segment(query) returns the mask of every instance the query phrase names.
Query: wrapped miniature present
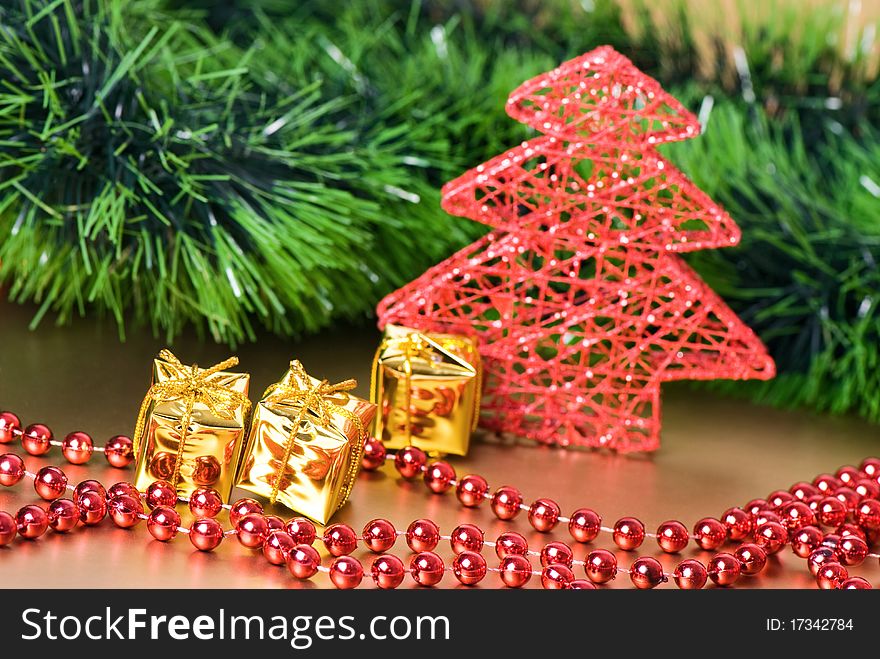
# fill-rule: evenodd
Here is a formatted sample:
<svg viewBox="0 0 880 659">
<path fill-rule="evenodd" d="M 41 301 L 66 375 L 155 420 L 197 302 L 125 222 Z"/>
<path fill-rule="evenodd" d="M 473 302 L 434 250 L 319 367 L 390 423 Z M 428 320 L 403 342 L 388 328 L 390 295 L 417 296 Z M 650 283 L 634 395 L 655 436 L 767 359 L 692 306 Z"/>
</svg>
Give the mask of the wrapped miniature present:
<svg viewBox="0 0 880 659">
<path fill-rule="evenodd" d="M 255 409 L 241 465 L 237 486 L 267 498 L 271 503 L 279 502 L 296 512 L 324 525 L 347 500 L 360 468 L 364 442 L 376 411 L 376 406 L 349 393 L 358 384 L 353 379 L 334 384 L 311 377 L 298 361 L 291 361 L 289 369 L 280 382 L 269 387 Z"/>
<path fill-rule="evenodd" d="M 226 371 L 239 363 L 235 356 L 207 369 L 185 365 L 168 350 L 162 350 L 153 364 L 152 384 L 141 406 L 133 438 L 137 459 L 135 481 L 137 489 L 145 490 L 154 480 L 167 480 L 175 486 L 179 495 L 186 496 L 197 488 L 208 487 L 216 489 L 226 501 L 234 485 L 240 455 L 244 442 L 250 408 L 248 397 L 249 374 Z"/>
<path fill-rule="evenodd" d="M 457 335 L 418 331 L 389 323 L 374 359 L 371 392 L 371 400 L 379 407 L 373 434 L 389 448 L 398 449 L 411 444 L 434 455 L 453 454 L 466 456 L 471 435 L 478 421 L 482 377 L 480 357 L 475 343 L 471 338 Z"/>
</svg>

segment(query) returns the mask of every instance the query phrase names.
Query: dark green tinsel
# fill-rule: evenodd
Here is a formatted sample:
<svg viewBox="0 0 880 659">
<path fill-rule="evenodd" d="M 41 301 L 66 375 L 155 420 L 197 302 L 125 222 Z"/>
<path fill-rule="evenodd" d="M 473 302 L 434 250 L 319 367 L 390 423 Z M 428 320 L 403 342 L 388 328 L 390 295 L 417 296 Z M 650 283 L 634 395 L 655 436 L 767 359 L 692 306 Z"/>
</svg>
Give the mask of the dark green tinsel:
<svg viewBox="0 0 880 659">
<path fill-rule="evenodd" d="M 678 0 L 454 0 L 361 0 L 351 3 L 271 0 L 15 0 L 0 8 L 0 274 L 13 299 L 40 303 L 35 322 L 50 311 L 62 322 L 75 313 L 110 311 L 122 326 L 133 316 L 170 337 L 190 323 L 229 344 L 254 337 L 259 326 L 284 335 L 316 330 L 342 318 L 368 318 L 378 298 L 477 236 L 485 228 L 439 210 L 439 189 L 442 183 L 531 135 L 503 112 L 507 93 L 522 81 L 602 43 L 612 44 L 708 122 L 703 137 L 665 147 L 663 152 L 729 211 L 744 231 L 740 248 L 694 252 L 688 260 L 769 345 L 781 372 L 768 383 L 710 384 L 776 404 L 856 413 L 879 421 L 880 287 L 880 90 L 869 32 L 846 31 L 835 7 L 806 10 L 795 0 L 742 5 L 742 30 L 705 26 Z"/>
</svg>

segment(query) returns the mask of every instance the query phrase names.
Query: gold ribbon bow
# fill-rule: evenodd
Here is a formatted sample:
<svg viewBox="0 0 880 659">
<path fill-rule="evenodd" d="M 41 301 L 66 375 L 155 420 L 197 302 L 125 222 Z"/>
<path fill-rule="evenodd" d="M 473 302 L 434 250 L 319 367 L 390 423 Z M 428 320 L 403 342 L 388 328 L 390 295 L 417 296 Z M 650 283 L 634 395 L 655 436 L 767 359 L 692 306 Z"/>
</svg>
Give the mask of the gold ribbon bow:
<svg viewBox="0 0 880 659">
<path fill-rule="evenodd" d="M 269 502 L 274 504 L 281 486 L 283 471 L 287 465 L 294 446 L 299 429 L 309 410 L 317 417 L 316 422 L 322 426 L 328 426 L 331 422 L 331 415 L 335 413 L 343 416 L 354 424 L 358 430 L 358 439 L 347 476 L 343 484 L 341 506 L 347 501 L 353 486 L 361 461 L 366 430 L 360 417 L 351 411 L 330 401 L 328 397 L 334 394 L 348 392 L 357 386 L 356 379 L 348 379 L 331 385 L 326 379 L 313 385 L 312 380 L 298 359 L 290 362 L 290 369 L 284 380 L 269 387 L 262 397 L 265 403 L 299 404 L 299 411 L 293 422 L 279 469 L 275 476 Z"/>
<path fill-rule="evenodd" d="M 149 389 L 140 409 L 134 434 L 135 442 L 139 441 L 145 426 L 147 410 L 152 399 L 170 401 L 185 400 L 185 411 L 181 421 L 181 434 L 171 484 L 176 487 L 180 477 L 180 471 L 187 435 L 192 418 L 193 407 L 197 403 L 203 403 L 216 416 L 226 419 L 233 419 L 235 410 L 243 405 L 245 417 L 250 409 L 250 400 L 243 394 L 217 382 L 212 379 L 217 373 L 238 365 L 238 357 L 231 357 L 207 369 L 202 370 L 195 364 L 186 367 L 170 350 L 164 349 L 159 352 L 159 357 L 170 365 L 174 378 L 165 381 L 154 383 Z"/>
<path fill-rule="evenodd" d="M 386 337 L 381 343 L 374 357 L 371 384 L 371 401 L 378 401 L 378 388 L 381 371 L 380 357 L 385 349 L 394 348 L 403 354 L 404 389 L 405 429 L 407 442 L 411 444 L 412 436 L 412 387 L 413 359 L 424 359 L 432 368 L 436 366 L 435 351 L 431 345 L 420 332 L 410 332 L 404 336 Z M 476 371 L 477 382 L 474 401 L 474 411 L 471 431 L 475 430 L 477 426 L 481 394 L 482 375 L 480 362 L 473 365 Z M 452 336 L 443 338 L 438 341 L 442 348 L 449 350 L 463 349 L 472 347 L 468 340 Z"/>
</svg>

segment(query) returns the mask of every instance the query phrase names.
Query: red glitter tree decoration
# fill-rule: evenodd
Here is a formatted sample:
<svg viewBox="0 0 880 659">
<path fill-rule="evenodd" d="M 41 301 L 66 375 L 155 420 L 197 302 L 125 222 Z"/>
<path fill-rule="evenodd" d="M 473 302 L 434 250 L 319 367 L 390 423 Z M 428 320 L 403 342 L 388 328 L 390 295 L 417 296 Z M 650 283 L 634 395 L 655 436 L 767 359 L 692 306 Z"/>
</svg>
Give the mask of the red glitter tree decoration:
<svg viewBox="0 0 880 659">
<path fill-rule="evenodd" d="M 621 451 L 649 451 L 659 447 L 661 382 L 674 379 L 771 378 L 776 370 L 761 341 L 675 253 L 738 244 L 740 231 L 729 216 L 654 149 L 655 145 L 698 135 L 697 119 L 611 47 L 601 47 L 521 85 L 508 99 L 507 113 L 544 134 L 475 168 L 443 187 L 443 209 L 489 225 L 495 229 L 382 301 L 378 309 L 381 327 L 390 322 L 428 330 L 477 336 L 486 371 L 481 426 L 553 444 L 606 447 Z"/>
</svg>

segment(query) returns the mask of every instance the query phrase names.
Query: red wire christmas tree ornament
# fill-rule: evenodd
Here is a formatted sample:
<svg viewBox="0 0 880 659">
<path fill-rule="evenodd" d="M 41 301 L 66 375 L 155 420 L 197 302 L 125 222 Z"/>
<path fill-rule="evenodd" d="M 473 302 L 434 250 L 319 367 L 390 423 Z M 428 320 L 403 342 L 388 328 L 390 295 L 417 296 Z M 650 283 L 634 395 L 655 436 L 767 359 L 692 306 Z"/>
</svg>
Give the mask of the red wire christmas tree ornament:
<svg viewBox="0 0 880 659">
<path fill-rule="evenodd" d="M 527 82 L 509 96 L 507 113 L 543 133 L 470 171 L 443 187 L 443 209 L 492 226 L 494 230 L 383 300 L 377 307 L 381 326 L 391 322 L 426 330 L 477 336 L 486 373 L 481 426 L 551 444 L 605 447 L 620 451 L 652 451 L 659 446 L 661 381 L 681 379 L 770 379 L 776 368 L 761 341 L 675 253 L 738 244 L 739 229 L 728 215 L 653 148 L 659 143 L 696 137 L 700 127 L 695 117 L 611 47 L 601 47 Z"/>
</svg>

